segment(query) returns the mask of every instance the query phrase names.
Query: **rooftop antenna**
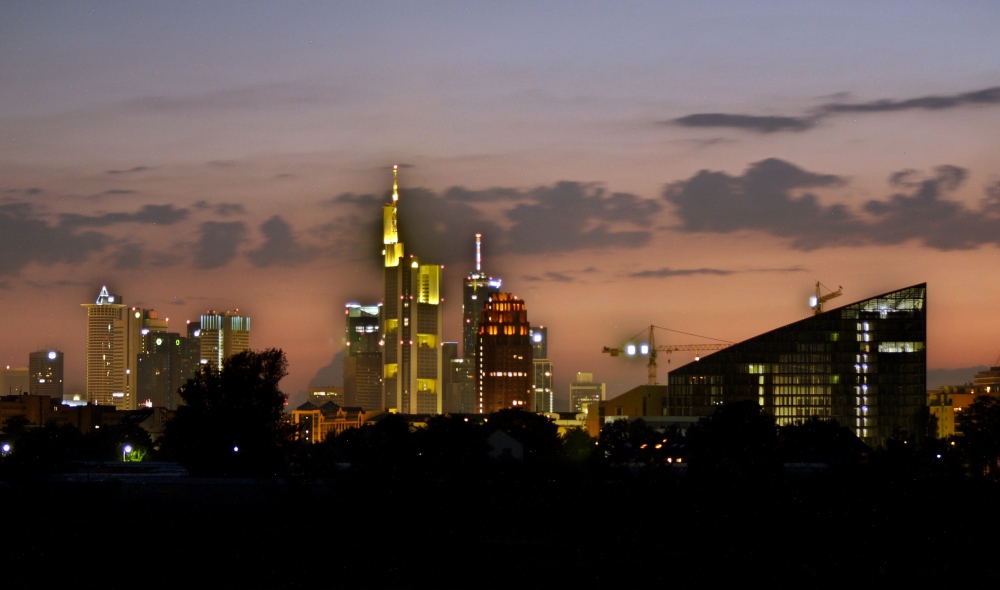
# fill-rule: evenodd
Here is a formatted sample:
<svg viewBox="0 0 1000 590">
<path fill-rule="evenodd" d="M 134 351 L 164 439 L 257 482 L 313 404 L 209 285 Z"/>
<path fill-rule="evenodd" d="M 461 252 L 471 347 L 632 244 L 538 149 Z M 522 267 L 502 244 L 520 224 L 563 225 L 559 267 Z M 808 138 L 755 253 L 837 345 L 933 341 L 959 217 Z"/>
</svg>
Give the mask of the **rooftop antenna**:
<svg viewBox="0 0 1000 590">
<path fill-rule="evenodd" d="M 392 197 L 393 203 L 397 202 L 399 198 L 398 191 L 398 165 L 393 165 L 393 190 Z"/>
<path fill-rule="evenodd" d="M 479 273 L 481 272 L 481 238 L 482 234 L 477 233 L 475 234 L 476 240 L 476 272 Z"/>
</svg>

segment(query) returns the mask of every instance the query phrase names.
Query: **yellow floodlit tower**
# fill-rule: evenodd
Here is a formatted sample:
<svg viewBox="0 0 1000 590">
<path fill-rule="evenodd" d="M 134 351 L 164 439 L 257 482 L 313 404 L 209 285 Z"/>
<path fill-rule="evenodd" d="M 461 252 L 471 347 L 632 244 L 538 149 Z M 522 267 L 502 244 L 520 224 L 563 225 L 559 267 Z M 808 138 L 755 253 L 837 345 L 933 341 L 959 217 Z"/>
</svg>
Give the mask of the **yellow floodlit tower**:
<svg viewBox="0 0 1000 590">
<path fill-rule="evenodd" d="M 437 265 L 420 264 L 415 257 L 405 258 L 403 245 L 399 239 L 398 212 L 398 166 L 393 166 L 393 184 L 392 201 L 383 206 L 384 295 L 382 308 L 383 372 L 383 398 L 386 409 L 411 414 L 433 414 L 442 412 L 442 328 L 441 267 Z"/>
</svg>

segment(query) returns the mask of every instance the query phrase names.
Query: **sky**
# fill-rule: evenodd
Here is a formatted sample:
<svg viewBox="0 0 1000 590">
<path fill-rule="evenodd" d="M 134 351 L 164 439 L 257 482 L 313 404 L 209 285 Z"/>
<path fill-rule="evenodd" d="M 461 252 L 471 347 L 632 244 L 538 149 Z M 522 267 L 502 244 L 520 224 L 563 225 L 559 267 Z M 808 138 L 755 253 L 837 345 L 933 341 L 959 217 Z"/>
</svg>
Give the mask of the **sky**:
<svg viewBox="0 0 1000 590">
<path fill-rule="evenodd" d="M 29 352 L 54 346 L 65 353 L 67 394 L 85 389 L 86 310 L 104 285 L 130 305 L 155 309 L 177 332 L 205 311 L 233 309 L 251 317 L 251 347 L 284 349 L 290 364 L 282 389 L 298 404 L 309 387 L 341 378 L 345 303 L 374 303 L 381 297 L 381 207 L 391 191 L 392 165 L 399 164 L 401 241 L 423 262 L 444 264 L 445 340 L 460 341 L 462 278 L 474 269 L 474 234 L 483 233 L 483 268 L 525 302 L 531 324 L 547 326 L 559 410 L 578 371 L 607 383 L 610 398 L 646 381 L 644 361 L 601 354 L 656 324 L 658 345 L 741 340 L 806 317 L 816 282 L 844 292 L 827 309 L 918 283 L 928 283 L 928 367 L 937 371 L 993 364 L 1000 352 L 998 248 L 1000 244 L 1000 59 L 996 30 L 1000 9 L 996 2 L 543 2 L 99 2 L 45 3 L 9 0 L 0 11 L 0 365 L 25 366 Z M 692 360 L 693 352 L 660 356 L 660 374 Z"/>
</svg>

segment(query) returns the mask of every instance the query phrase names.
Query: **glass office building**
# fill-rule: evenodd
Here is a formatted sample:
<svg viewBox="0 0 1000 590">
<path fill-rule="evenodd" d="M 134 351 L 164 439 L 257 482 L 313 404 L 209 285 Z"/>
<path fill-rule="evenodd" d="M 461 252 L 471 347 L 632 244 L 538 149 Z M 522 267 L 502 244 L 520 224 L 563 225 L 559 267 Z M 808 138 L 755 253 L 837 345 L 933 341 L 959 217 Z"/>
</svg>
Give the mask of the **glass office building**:
<svg viewBox="0 0 1000 590">
<path fill-rule="evenodd" d="M 803 421 L 815 416 L 836 421 L 850 428 L 866 443 L 877 446 L 896 433 L 914 432 L 920 412 L 926 403 L 926 284 L 919 284 L 844 306 L 770 331 L 673 370 L 670 374 L 666 415 L 708 416 L 718 404 L 754 399 L 781 425 Z"/>
</svg>

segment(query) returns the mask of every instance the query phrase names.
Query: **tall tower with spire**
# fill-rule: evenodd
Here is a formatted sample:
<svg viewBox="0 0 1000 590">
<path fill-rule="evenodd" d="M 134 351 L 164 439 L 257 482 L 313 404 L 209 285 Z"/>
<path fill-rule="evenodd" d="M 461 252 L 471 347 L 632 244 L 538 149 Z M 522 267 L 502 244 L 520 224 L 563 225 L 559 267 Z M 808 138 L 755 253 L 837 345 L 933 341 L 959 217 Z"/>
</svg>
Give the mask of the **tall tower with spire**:
<svg viewBox="0 0 1000 590">
<path fill-rule="evenodd" d="M 403 244 L 399 238 L 398 211 L 398 166 L 393 165 L 392 201 L 383 205 L 384 292 L 381 323 L 383 345 L 382 366 L 382 389 L 385 408 L 403 413 L 442 413 L 442 330 L 441 265 L 422 264 L 412 255 L 406 257 Z"/>
<path fill-rule="evenodd" d="M 476 346 L 479 323 L 482 311 L 490 295 L 499 293 L 502 283 L 501 279 L 490 277 L 482 270 L 482 234 L 478 233 L 475 236 L 475 270 L 464 279 L 463 290 L 463 317 L 462 321 L 463 345 L 463 358 L 470 361 L 476 357 Z"/>
</svg>

